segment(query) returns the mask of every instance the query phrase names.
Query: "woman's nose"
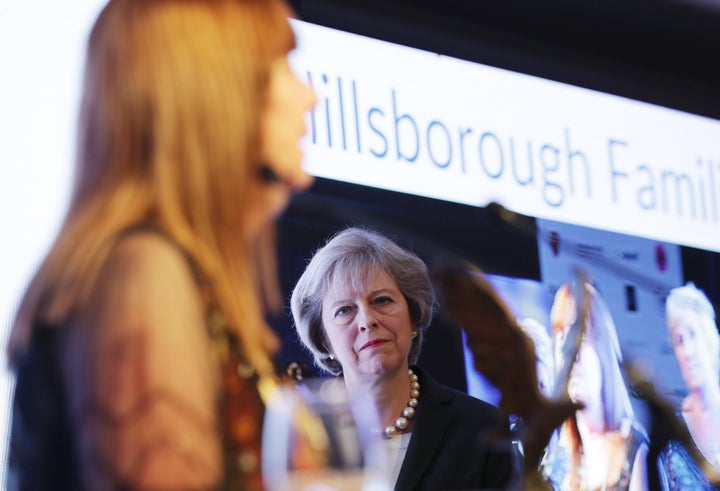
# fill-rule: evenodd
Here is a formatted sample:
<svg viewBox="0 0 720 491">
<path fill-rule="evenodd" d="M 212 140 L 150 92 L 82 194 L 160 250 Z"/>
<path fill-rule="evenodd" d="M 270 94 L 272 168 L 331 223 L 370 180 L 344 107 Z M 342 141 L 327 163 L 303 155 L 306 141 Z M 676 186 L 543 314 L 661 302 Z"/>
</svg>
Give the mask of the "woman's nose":
<svg viewBox="0 0 720 491">
<path fill-rule="evenodd" d="M 373 328 L 377 326 L 377 320 L 374 315 L 370 309 L 362 306 L 359 310 L 357 320 L 358 329 L 362 331 L 368 329 Z"/>
<path fill-rule="evenodd" d="M 310 110 L 314 108 L 317 104 L 318 100 L 317 95 L 314 89 L 308 85 L 306 85 L 306 87 L 308 94 L 308 110 Z"/>
<path fill-rule="evenodd" d="M 300 87 L 301 100 L 303 101 L 302 105 L 306 111 L 308 111 L 314 108 L 318 101 L 316 92 L 312 86 L 305 82 L 296 75 L 296 80 Z"/>
<path fill-rule="evenodd" d="M 695 340 L 689 339 L 688 340 L 687 338 L 683 340 L 683 344 L 682 345 L 683 351 L 686 356 L 694 356 L 697 351 L 697 348 Z"/>
</svg>

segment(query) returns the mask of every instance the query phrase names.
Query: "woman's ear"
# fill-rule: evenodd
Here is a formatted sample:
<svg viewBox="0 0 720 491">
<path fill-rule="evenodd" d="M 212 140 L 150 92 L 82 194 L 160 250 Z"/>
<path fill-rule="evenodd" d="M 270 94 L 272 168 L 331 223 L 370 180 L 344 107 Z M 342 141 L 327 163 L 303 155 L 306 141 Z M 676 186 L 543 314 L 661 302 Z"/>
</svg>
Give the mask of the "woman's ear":
<svg viewBox="0 0 720 491">
<path fill-rule="evenodd" d="M 323 342 L 322 346 L 330 359 L 335 361 L 335 356 L 332 348 L 331 347 L 329 342 L 328 342 L 326 338 L 324 342 Z"/>
</svg>

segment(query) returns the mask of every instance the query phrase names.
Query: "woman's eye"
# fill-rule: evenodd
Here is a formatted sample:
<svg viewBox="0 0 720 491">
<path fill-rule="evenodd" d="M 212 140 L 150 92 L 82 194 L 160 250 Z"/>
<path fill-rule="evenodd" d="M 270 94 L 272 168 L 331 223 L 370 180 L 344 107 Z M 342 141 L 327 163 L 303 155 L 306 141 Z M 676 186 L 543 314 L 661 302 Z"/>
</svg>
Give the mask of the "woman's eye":
<svg viewBox="0 0 720 491">
<path fill-rule="evenodd" d="M 345 306 L 337 309 L 335 313 L 335 316 L 340 316 L 345 315 L 350 311 L 350 307 Z"/>
<path fill-rule="evenodd" d="M 375 303 L 380 305 L 384 305 L 388 304 L 392 302 L 392 299 L 388 297 L 382 296 L 384 297 L 378 297 L 375 301 Z"/>
</svg>

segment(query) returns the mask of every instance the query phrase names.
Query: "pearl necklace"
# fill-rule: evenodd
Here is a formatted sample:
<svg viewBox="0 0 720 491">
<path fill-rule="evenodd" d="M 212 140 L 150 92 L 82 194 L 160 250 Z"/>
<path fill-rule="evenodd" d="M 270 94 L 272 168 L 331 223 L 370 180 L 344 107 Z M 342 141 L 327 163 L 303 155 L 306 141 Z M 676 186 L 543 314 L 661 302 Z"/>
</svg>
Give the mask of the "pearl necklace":
<svg viewBox="0 0 720 491">
<path fill-rule="evenodd" d="M 408 428 L 410 420 L 414 419 L 415 413 L 415 408 L 417 407 L 420 394 L 420 385 L 418 381 L 418 376 L 410 369 L 408 372 L 410 383 L 410 398 L 406 406 L 403 410 L 400 417 L 395 420 L 394 425 L 386 427 L 383 432 L 383 437 L 386 439 L 391 439 L 399 433 Z"/>
</svg>

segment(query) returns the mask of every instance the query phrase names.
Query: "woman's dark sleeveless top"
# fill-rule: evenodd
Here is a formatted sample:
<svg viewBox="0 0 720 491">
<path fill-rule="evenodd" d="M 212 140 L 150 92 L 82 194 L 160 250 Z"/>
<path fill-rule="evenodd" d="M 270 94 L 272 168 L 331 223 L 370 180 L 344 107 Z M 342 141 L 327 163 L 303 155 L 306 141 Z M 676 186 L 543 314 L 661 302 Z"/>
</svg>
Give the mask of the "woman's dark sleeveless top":
<svg viewBox="0 0 720 491">
<path fill-rule="evenodd" d="M 43 490 L 72 491 L 81 490 L 72 437 L 72 432 L 62 389 L 61 371 L 55 346 L 58 330 L 40 325 L 35 327 L 31 347 L 16 360 L 16 382 L 13 400 L 7 479 L 9 491 L 39 491 Z"/>
</svg>

